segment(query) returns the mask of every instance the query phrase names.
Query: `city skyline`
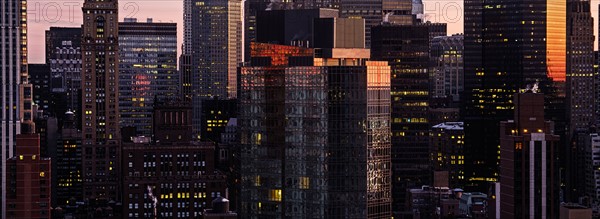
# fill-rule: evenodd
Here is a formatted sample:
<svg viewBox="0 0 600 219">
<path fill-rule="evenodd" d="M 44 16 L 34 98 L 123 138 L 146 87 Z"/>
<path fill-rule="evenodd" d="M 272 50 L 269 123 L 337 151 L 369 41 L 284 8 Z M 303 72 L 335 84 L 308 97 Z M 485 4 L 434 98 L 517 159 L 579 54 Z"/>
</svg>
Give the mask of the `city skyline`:
<svg viewBox="0 0 600 219">
<path fill-rule="evenodd" d="M 28 33 L 29 39 L 28 43 L 29 47 L 29 63 L 43 63 L 45 59 L 44 44 L 45 31 L 52 27 L 81 27 L 82 19 L 81 8 L 83 5 L 83 0 L 56 0 L 52 1 L 42 0 L 28 0 L 29 29 Z M 177 40 L 178 44 L 178 54 L 181 54 L 181 46 L 183 43 L 183 0 L 119 0 L 119 22 L 123 22 L 124 18 L 136 18 L 141 21 L 145 21 L 148 18 L 153 18 L 155 23 L 166 22 L 177 22 L 178 34 Z M 463 33 L 463 12 L 462 8 L 463 0 L 423 0 L 425 13 L 430 15 L 425 18 L 434 23 L 448 23 L 448 34 Z M 432 15 L 438 11 L 442 11 L 445 7 L 447 9 L 444 17 Z M 597 14 L 597 8 L 592 8 L 594 16 Z M 461 8 L 458 14 L 455 6 L 460 6 Z M 592 0 L 592 2 L 598 2 L 599 0 Z"/>
<path fill-rule="evenodd" d="M 595 51 L 600 33 L 600 0 L 137 0 L 1 0 L 4 10 L 1 61 L 2 144 L 0 218 L 238 218 L 404 218 L 499 218 L 600 219 L 600 156 L 600 70 L 600 51 Z"/>
</svg>

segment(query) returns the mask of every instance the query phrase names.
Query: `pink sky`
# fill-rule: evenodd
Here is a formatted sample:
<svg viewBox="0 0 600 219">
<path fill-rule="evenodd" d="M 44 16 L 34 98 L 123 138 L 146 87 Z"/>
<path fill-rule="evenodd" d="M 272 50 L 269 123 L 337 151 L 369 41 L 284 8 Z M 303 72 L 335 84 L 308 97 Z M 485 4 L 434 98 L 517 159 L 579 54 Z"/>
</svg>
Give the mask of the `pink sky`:
<svg viewBox="0 0 600 219">
<path fill-rule="evenodd" d="M 45 44 L 44 40 L 45 30 L 52 26 L 71 27 L 77 27 L 81 25 L 82 17 L 81 7 L 83 4 L 83 0 L 28 0 L 29 32 L 29 63 L 44 63 L 44 49 Z M 182 21 L 183 17 L 183 0 L 119 0 L 120 20 L 126 17 L 133 17 L 144 22 L 148 18 L 153 18 L 155 22 L 174 22 L 178 23 L 179 35 L 179 44 L 183 44 L 183 25 Z M 463 0 L 423 0 L 427 20 L 434 22 L 441 22 L 448 23 L 448 34 L 463 33 L 463 14 L 462 12 Z M 594 17 L 597 17 L 598 11 L 598 0 L 592 0 L 592 8 Z M 594 25 L 596 29 L 598 25 Z"/>
</svg>

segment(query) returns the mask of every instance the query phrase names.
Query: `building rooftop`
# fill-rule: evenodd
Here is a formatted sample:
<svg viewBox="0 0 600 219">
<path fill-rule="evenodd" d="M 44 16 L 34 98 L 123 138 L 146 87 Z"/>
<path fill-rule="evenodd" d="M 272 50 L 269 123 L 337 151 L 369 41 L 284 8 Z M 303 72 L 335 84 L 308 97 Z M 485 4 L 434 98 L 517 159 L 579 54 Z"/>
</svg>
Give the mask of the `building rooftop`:
<svg viewBox="0 0 600 219">
<path fill-rule="evenodd" d="M 578 204 L 570 203 L 566 203 L 561 206 L 562 207 L 569 209 L 589 209 L 588 207 L 582 206 Z"/>
<path fill-rule="evenodd" d="M 442 123 L 434 126 L 432 127 L 438 129 L 455 130 L 464 130 L 464 123 L 462 122 L 445 122 L 447 123 Z"/>
</svg>

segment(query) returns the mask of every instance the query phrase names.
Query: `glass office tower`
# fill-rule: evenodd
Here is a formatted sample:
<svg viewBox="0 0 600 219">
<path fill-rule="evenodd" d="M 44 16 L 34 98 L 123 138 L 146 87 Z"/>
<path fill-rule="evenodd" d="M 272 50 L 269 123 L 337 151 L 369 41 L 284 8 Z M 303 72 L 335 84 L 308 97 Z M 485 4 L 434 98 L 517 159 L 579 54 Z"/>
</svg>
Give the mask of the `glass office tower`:
<svg viewBox="0 0 600 219">
<path fill-rule="evenodd" d="M 465 93 L 461 96 L 462 102 L 461 116 L 465 123 L 465 176 L 472 186 L 487 190 L 490 182 L 498 181 L 499 171 L 499 122 L 512 118 L 514 107 L 512 102 L 513 96 L 519 90 L 537 84 L 546 96 L 546 119 L 554 121 L 556 125 L 555 133 L 561 136 L 565 126 L 564 107 L 566 68 L 566 0 L 523 1 L 499 0 L 486 1 L 478 0 L 465 0 L 464 48 Z"/>
<path fill-rule="evenodd" d="M 242 151 L 242 198 L 241 215 L 248 218 L 266 216 L 278 218 L 387 218 L 391 217 L 390 150 L 390 100 L 389 67 L 386 62 L 368 61 L 369 51 L 365 49 L 312 49 L 290 46 L 252 43 L 252 66 L 241 68 L 240 113 L 239 120 Z"/>
<path fill-rule="evenodd" d="M 177 94 L 179 83 L 179 76 L 177 72 L 177 23 L 154 23 L 151 18 L 146 22 L 139 22 L 135 19 L 127 19 L 119 25 L 119 72 L 119 107 L 121 114 L 121 127 L 135 127 L 137 135 L 152 136 L 152 116 L 155 100 L 163 98 L 174 98 Z"/>
</svg>

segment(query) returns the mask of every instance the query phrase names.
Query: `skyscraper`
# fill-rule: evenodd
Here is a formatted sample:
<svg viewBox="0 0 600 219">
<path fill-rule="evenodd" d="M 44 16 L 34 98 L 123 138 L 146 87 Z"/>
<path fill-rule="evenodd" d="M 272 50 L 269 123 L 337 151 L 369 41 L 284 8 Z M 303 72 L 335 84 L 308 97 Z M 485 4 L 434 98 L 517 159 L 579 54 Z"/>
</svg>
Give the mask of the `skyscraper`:
<svg viewBox="0 0 600 219">
<path fill-rule="evenodd" d="M 371 1 L 359 0 L 342 0 L 337 2 L 340 12 L 340 17 L 351 18 L 360 18 L 365 19 L 365 34 L 366 46 L 370 48 L 371 42 L 371 28 L 378 25 L 383 21 L 398 24 L 408 25 L 414 23 L 414 19 L 412 14 L 413 8 L 413 0 L 375 0 Z"/>
<path fill-rule="evenodd" d="M 3 50 L 0 54 L 0 63 L 2 83 L 2 88 L 0 92 L 0 106 L 4 109 L 0 115 L 0 120 L 2 124 L 0 131 L 1 160 L 1 178 L 2 182 L 0 199 L 2 218 L 6 218 L 6 191 L 7 187 L 6 176 L 6 159 L 13 157 L 16 143 L 15 136 L 21 132 L 21 122 L 32 120 L 31 106 L 32 102 L 31 98 L 31 86 L 26 84 L 28 75 L 27 68 L 27 4 L 25 0 L 5 0 L 0 3 L 5 6 L 1 8 L 3 16 L 0 19 L 5 30 L 1 32 L 0 37 L 1 43 Z"/>
<path fill-rule="evenodd" d="M 55 58 L 57 53 L 57 48 L 60 48 L 64 46 L 63 42 L 70 41 L 72 47 L 77 48 L 81 46 L 81 33 L 82 29 L 78 27 L 50 27 L 45 33 L 46 58 L 46 63 L 49 64 L 51 63 L 51 59 Z"/>
<path fill-rule="evenodd" d="M 514 120 L 503 121 L 500 125 L 501 158 L 500 165 L 500 214 L 501 218 L 558 218 L 560 187 L 560 177 L 557 157 L 559 152 L 560 142 L 560 136 L 554 134 L 554 123 L 544 119 L 544 94 L 539 94 L 535 88 L 514 95 Z"/>
<path fill-rule="evenodd" d="M 387 61 L 391 67 L 391 84 L 392 106 L 391 111 L 392 123 L 391 127 L 392 135 L 392 180 L 393 208 L 395 212 L 404 211 L 406 206 L 407 189 L 414 188 L 429 184 L 430 175 L 429 148 L 429 131 L 431 127 L 428 119 L 429 113 L 429 70 L 430 56 L 429 47 L 430 34 L 429 27 L 424 25 L 385 25 L 373 27 L 371 51 L 373 60 Z"/>
<path fill-rule="evenodd" d="M 193 98 L 194 117 L 193 121 L 194 131 L 198 133 L 201 127 L 201 104 L 203 99 L 215 98 L 226 99 L 236 98 L 237 92 L 237 67 L 243 60 L 243 18 L 242 14 L 243 4 L 241 0 L 213 1 L 184 0 L 184 31 L 184 51 L 191 56 L 191 83 Z"/>
<path fill-rule="evenodd" d="M 386 62 L 369 61 L 369 50 L 362 48 L 318 48 L 314 49 L 292 46 L 256 43 L 252 47 L 252 61 L 250 66 L 241 68 L 240 107 L 239 121 L 241 145 L 242 203 L 240 213 L 243 217 L 312 218 L 389 218 L 391 214 L 390 174 L 389 67 Z M 347 34 L 341 38 L 363 39 L 364 33 L 358 26 L 364 25 L 364 21 L 356 19 L 322 18 L 320 24 L 327 25 L 326 30 L 338 29 Z M 321 39 L 332 40 L 324 35 Z"/>
<path fill-rule="evenodd" d="M 126 18 L 124 22 L 119 23 L 119 95 L 120 127 L 136 127 L 136 135 L 152 136 L 152 117 L 154 104 L 157 98 L 172 98 L 176 97 L 179 85 L 179 75 L 177 71 L 177 23 L 156 23 L 149 19 L 145 22 L 139 22 L 133 18 Z"/>
<path fill-rule="evenodd" d="M 51 77 L 50 66 L 46 64 L 29 64 L 28 67 L 29 80 L 33 86 L 34 101 L 41 111 L 42 110 L 47 111 L 56 109 L 55 106 L 52 106 Z"/>
<path fill-rule="evenodd" d="M 119 108 L 118 102 L 119 88 L 119 82 L 118 4 L 117 0 L 108 0 L 102 1 L 86 0 L 83 5 L 82 60 L 82 125 L 84 197 L 89 199 L 100 200 L 119 200 L 119 189 L 120 151 Z"/>
<path fill-rule="evenodd" d="M 318 47 L 315 43 L 314 23 L 314 19 L 319 18 L 331 18 L 338 17 L 339 11 L 334 9 L 318 8 L 316 9 L 277 10 L 261 11 L 257 12 L 256 20 L 257 20 L 256 38 L 255 42 L 285 45 L 293 45 L 309 47 L 311 48 Z"/>
<path fill-rule="evenodd" d="M 57 152 L 56 159 L 51 160 L 56 168 L 52 175 L 53 179 L 53 185 L 52 194 L 54 202 L 52 206 L 53 208 L 60 207 L 65 209 L 67 205 L 75 203 L 68 203 L 73 199 L 76 201 L 83 201 L 83 194 L 82 159 L 82 150 L 81 133 L 76 126 L 76 115 L 72 112 L 67 112 L 65 116 L 65 120 L 60 131 L 60 135 L 57 140 Z"/>
<path fill-rule="evenodd" d="M 60 102 L 60 110 L 56 109 L 56 116 L 62 121 L 64 118 L 64 114 L 68 111 L 74 112 L 79 118 L 76 125 L 81 122 L 81 74 L 82 65 L 81 50 L 81 28 L 72 28 L 75 30 L 64 31 L 70 33 L 63 37 L 59 37 L 61 32 L 56 29 L 51 28 L 47 33 L 47 41 L 51 41 L 53 46 L 52 52 L 48 58 L 51 72 L 51 92 Z M 65 39 L 59 43 L 54 41 Z"/>
<path fill-rule="evenodd" d="M 244 15 L 245 29 L 244 35 L 245 41 L 245 60 L 247 63 L 250 59 L 249 55 L 250 53 L 250 42 L 257 42 L 257 34 L 258 14 L 263 11 L 284 10 L 290 11 L 290 9 L 296 9 L 291 11 L 302 9 L 327 9 L 325 8 L 335 9 L 339 9 L 339 1 L 331 0 L 300 0 L 284 1 L 276 0 L 272 1 L 268 0 L 248 0 L 246 2 Z M 280 44 L 287 44 L 290 42 L 280 42 Z M 335 14 L 339 16 L 339 11 Z"/>
<path fill-rule="evenodd" d="M 452 98 L 452 101 L 459 102 L 460 96 L 464 89 L 464 79 L 463 56 L 464 45 L 463 45 L 464 35 L 454 35 L 452 36 L 441 36 L 433 38 L 431 45 L 432 45 L 431 52 L 432 61 L 435 63 L 433 68 L 431 84 L 433 93 L 431 94 L 433 98 Z"/>
<path fill-rule="evenodd" d="M 465 177 L 473 185 L 486 190 L 490 182 L 497 181 L 499 158 L 499 121 L 512 119 L 514 105 L 512 104 L 513 94 L 517 93 L 518 89 L 537 82 L 546 96 L 546 117 L 555 122 L 557 131 L 563 130 L 565 112 L 560 108 L 563 104 L 566 62 L 566 0 L 552 0 L 536 1 L 528 0 L 517 3 L 505 0 L 482 1 L 478 0 L 465 0 L 464 41 L 464 49 L 465 93 L 461 96 L 462 102 L 461 116 L 465 123 Z"/>
<path fill-rule="evenodd" d="M 593 19 L 591 13 L 589 1 L 575 0 L 569 0 L 567 4 L 567 47 L 566 96 L 567 128 L 566 140 L 569 146 L 568 169 L 567 173 L 569 180 L 567 184 L 573 194 L 571 197 L 574 199 L 586 195 L 585 190 L 585 179 L 581 177 L 584 173 L 585 167 L 584 156 L 585 158 L 585 139 L 589 134 L 590 126 L 596 122 L 595 117 L 595 100 L 594 43 Z"/>
</svg>

